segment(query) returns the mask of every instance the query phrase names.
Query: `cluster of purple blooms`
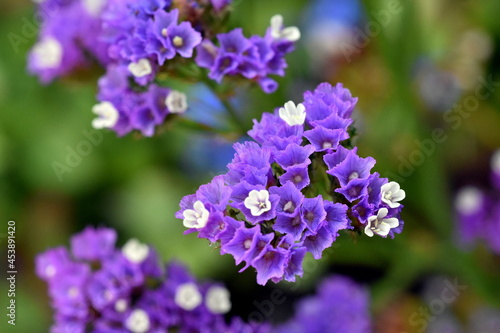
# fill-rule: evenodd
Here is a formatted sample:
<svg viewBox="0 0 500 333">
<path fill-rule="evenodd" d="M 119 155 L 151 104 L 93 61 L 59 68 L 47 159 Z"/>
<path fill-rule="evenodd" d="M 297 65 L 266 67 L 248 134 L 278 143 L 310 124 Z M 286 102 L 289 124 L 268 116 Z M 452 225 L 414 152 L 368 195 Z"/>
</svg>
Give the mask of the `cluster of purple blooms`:
<svg viewBox="0 0 500 333">
<path fill-rule="evenodd" d="M 131 238 L 121 249 L 115 248 L 116 234 L 113 229 L 89 227 L 71 238 L 71 251 L 64 247 L 53 248 L 37 256 L 36 261 L 36 274 L 48 283 L 50 296 L 55 313 L 55 322 L 51 329 L 53 333 L 72 333 L 87 332 L 118 333 L 171 332 L 247 332 L 266 333 L 271 328 L 266 324 L 245 323 L 238 317 L 234 317 L 228 325 L 223 316 L 232 308 L 228 290 L 219 283 L 198 283 L 181 264 L 169 263 L 165 269 L 159 264 L 158 256 L 152 248 Z"/>
<path fill-rule="evenodd" d="M 347 278 L 339 276 L 336 276 L 325 279 L 319 286 L 316 295 L 305 298 L 299 301 L 295 306 L 295 316 L 287 322 L 274 328 L 274 333 L 313 333 L 336 332 L 363 333 L 368 333 L 372 332 L 369 308 L 369 296 L 368 291 Z"/>
<path fill-rule="evenodd" d="M 352 124 L 351 114 L 357 101 L 340 83 L 334 87 L 327 83 L 322 83 L 313 91 L 304 92 L 304 102 L 296 105 L 292 101 L 273 113 L 264 113 L 260 122 L 254 121 L 254 127 L 248 133 L 256 142 L 235 143 L 234 148 L 236 153 L 225 175 L 217 176 L 208 184 L 201 186 L 196 193 L 182 198 L 177 216 L 188 229 L 186 233 L 199 232 L 198 236 L 220 245 L 221 254 L 230 253 L 238 264 L 245 262 L 243 270 L 251 266 L 257 270 L 257 282 L 263 285 L 270 279 L 275 282 L 283 280 L 295 282 L 295 275 L 303 275 L 302 262 L 307 251 L 316 259 L 321 258 L 324 250 L 330 247 L 341 229 L 362 230 L 370 237 L 375 234 L 384 237 L 400 233 L 404 225 L 399 215 L 403 206 L 398 202 L 406 196 L 398 184 L 371 172 L 376 160 L 370 157 L 364 158 L 357 156 L 357 148 L 349 149 Z"/>
<path fill-rule="evenodd" d="M 269 75 L 283 75 L 287 64 L 283 57 L 294 49 L 294 43 L 301 37 L 297 27 L 283 27 L 283 17 L 277 15 L 272 18 L 270 27 L 264 36 L 245 37 L 239 27 L 227 33 L 220 33 L 217 26 L 226 13 L 230 0 L 206 0 L 188 1 L 152 0 L 45 0 L 40 3 L 39 11 L 45 16 L 38 42 L 33 48 L 29 56 L 28 68 L 44 82 L 49 82 L 55 78 L 86 67 L 96 62 L 106 69 L 106 73 L 99 83 L 98 103 L 93 111 L 98 116 L 92 124 L 97 128 L 110 128 L 120 136 L 136 129 L 146 136 L 152 136 L 157 126 L 163 123 L 169 113 L 183 113 L 188 107 L 185 95 L 177 91 L 161 87 L 157 83 L 165 78 L 186 78 L 191 81 L 201 80 L 200 71 L 192 70 L 193 65 L 209 69 L 209 77 L 219 82 L 226 76 L 257 82 L 267 94 L 277 89 L 277 84 Z M 220 46 L 214 45 L 215 38 Z"/>
<path fill-rule="evenodd" d="M 500 240 L 498 236 L 500 232 L 500 150 L 496 150 L 491 159 L 491 180 L 492 188 L 488 189 L 482 189 L 472 186 L 468 186 L 460 190 L 458 194 L 455 202 L 459 236 L 462 243 L 468 246 L 478 240 L 482 240 L 495 254 L 500 255 Z"/>
</svg>

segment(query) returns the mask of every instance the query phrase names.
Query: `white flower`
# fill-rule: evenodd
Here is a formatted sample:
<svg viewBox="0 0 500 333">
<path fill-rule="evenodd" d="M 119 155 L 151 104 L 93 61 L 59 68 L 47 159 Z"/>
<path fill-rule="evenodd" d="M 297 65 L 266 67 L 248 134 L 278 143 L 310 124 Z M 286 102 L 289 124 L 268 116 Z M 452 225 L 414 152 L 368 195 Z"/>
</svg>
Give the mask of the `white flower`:
<svg viewBox="0 0 500 333">
<path fill-rule="evenodd" d="M 106 4 L 106 0 L 83 0 L 83 5 L 84 7 L 91 16 L 98 17 L 101 12 Z"/>
<path fill-rule="evenodd" d="M 288 101 L 290 102 L 285 103 L 284 108 L 279 108 L 279 114 L 280 118 L 284 120 L 287 124 L 291 126 L 296 125 L 300 125 L 304 124 L 306 116 L 305 107 L 302 103 L 298 103 L 297 107 L 293 101 Z"/>
<path fill-rule="evenodd" d="M 119 113 L 113 105 L 113 104 L 107 101 L 104 101 L 100 103 L 93 106 L 92 112 L 99 116 L 92 121 L 92 125 L 95 129 L 110 128 L 114 126 L 117 122 L 119 117 Z"/>
<path fill-rule="evenodd" d="M 388 213 L 388 208 L 380 208 L 376 216 L 372 216 L 368 218 L 367 226 L 365 228 L 365 234 L 371 237 L 375 234 L 379 235 L 384 237 L 387 236 L 391 228 L 395 228 L 399 226 L 399 220 L 396 218 L 389 218 L 383 219 Z"/>
<path fill-rule="evenodd" d="M 183 215 L 184 216 L 183 225 L 187 228 L 193 228 L 200 229 L 204 227 L 207 223 L 209 216 L 209 211 L 207 210 L 202 202 L 198 200 L 194 204 L 192 209 L 188 209 L 184 210 Z"/>
<path fill-rule="evenodd" d="M 132 332 L 135 333 L 143 333 L 147 332 L 150 328 L 150 321 L 147 312 L 141 309 L 136 309 L 131 312 L 125 323 L 126 328 Z"/>
<path fill-rule="evenodd" d="M 391 208 L 396 208 L 400 206 L 400 205 L 401 204 L 397 202 L 403 200 L 405 197 L 405 191 L 401 189 L 399 184 L 396 182 L 391 182 L 384 184 L 381 188 L 381 193 L 382 201 L 386 203 Z"/>
<path fill-rule="evenodd" d="M 468 186 L 460 190 L 456 198 L 455 203 L 455 207 L 457 211 L 463 214 L 471 214 L 476 212 L 480 209 L 482 201 L 482 192 L 478 189 L 472 186 Z"/>
<path fill-rule="evenodd" d="M 301 36 L 300 31 L 297 27 L 294 26 L 283 28 L 283 17 L 278 14 L 271 17 L 271 36 L 275 39 L 284 39 L 289 41 L 294 42 L 299 40 Z"/>
<path fill-rule="evenodd" d="M 491 167 L 493 171 L 493 172 L 498 173 L 500 174 L 500 149 L 493 154 L 493 155 L 491 159 Z"/>
<path fill-rule="evenodd" d="M 122 248 L 122 254 L 131 262 L 136 263 L 140 263 L 144 261 L 147 257 L 149 253 L 149 246 L 140 242 L 136 239 L 132 237 Z"/>
<path fill-rule="evenodd" d="M 172 90 L 168 95 L 165 100 L 165 104 L 170 112 L 173 113 L 183 113 L 187 110 L 188 106 L 187 102 L 187 98 L 185 94 L 181 92 L 176 90 Z"/>
<path fill-rule="evenodd" d="M 231 309 L 230 294 L 226 288 L 218 286 L 212 286 L 207 292 L 205 302 L 206 307 L 214 314 L 222 314 L 227 313 Z"/>
<path fill-rule="evenodd" d="M 56 68 L 61 65 L 63 54 L 63 50 L 62 46 L 58 40 L 52 37 L 46 37 L 40 41 L 33 47 L 32 52 L 36 60 L 37 66 L 42 69 L 49 69 Z"/>
<path fill-rule="evenodd" d="M 250 191 L 248 197 L 244 201 L 244 206 L 251 211 L 252 216 L 259 216 L 264 213 L 271 209 L 271 204 L 269 200 L 269 192 L 266 190 L 261 190 L 259 191 L 255 190 Z"/>
<path fill-rule="evenodd" d="M 149 60 L 145 58 L 143 58 L 136 62 L 133 62 L 128 65 L 128 68 L 131 74 L 136 77 L 143 77 L 152 73 L 152 68 L 151 64 Z"/>
<path fill-rule="evenodd" d="M 124 299 L 119 299 L 115 302 L 115 306 L 114 307 L 116 311 L 122 313 L 120 312 L 125 312 L 128 306 L 127 301 Z"/>
<path fill-rule="evenodd" d="M 197 287 L 195 283 L 186 283 L 181 285 L 176 289 L 175 298 L 175 303 L 183 309 L 188 311 L 192 310 L 198 306 L 202 303 L 202 296 Z"/>
</svg>

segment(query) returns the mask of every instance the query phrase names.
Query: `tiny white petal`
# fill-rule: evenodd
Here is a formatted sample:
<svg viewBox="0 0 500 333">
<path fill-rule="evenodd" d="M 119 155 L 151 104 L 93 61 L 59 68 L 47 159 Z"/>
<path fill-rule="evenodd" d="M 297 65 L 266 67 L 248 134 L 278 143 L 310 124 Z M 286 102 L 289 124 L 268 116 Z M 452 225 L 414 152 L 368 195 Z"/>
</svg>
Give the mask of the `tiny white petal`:
<svg viewBox="0 0 500 333">
<path fill-rule="evenodd" d="M 128 68 L 131 74 L 136 77 L 143 77 L 152 73 L 152 68 L 151 64 L 149 60 L 145 58 L 143 58 L 136 62 L 133 62 L 128 65 Z"/>
<path fill-rule="evenodd" d="M 207 291 L 205 303 L 206 307 L 214 314 L 222 314 L 227 313 L 231 309 L 230 294 L 226 288 L 218 286 L 213 286 Z"/>
<path fill-rule="evenodd" d="M 120 312 L 125 312 L 128 306 L 127 301 L 124 299 L 120 299 L 115 302 L 115 309 L 116 311 L 122 313 Z"/>
<path fill-rule="evenodd" d="M 98 17 L 101 12 L 106 4 L 106 0 L 83 0 L 83 5 L 89 14 L 95 17 Z"/>
<path fill-rule="evenodd" d="M 44 38 L 33 46 L 32 53 L 35 58 L 36 63 L 38 68 L 45 69 L 51 69 L 59 67 L 61 64 L 63 56 L 63 48 L 59 41 L 54 38 L 49 36 Z"/>
<path fill-rule="evenodd" d="M 176 90 L 172 90 L 168 95 L 165 100 L 165 104 L 170 112 L 173 113 L 184 113 L 187 109 L 188 108 L 187 97 L 184 93 L 181 92 Z"/>
<path fill-rule="evenodd" d="M 149 246 L 140 242 L 136 239 L 132 238 L 122 247 L 122 254 L 131 262 L 136 263 L 140 263 L 144 261 L 147 257 L 149 253 Z"/>
<path fill-rule="evenodd" d="M 288 101 L 290 102 L 285 103 L 284 107 L 279 109 L 279 114 L 280 118 L 286 122 L 287 124 L 291 126 L 304 124 L 306 116 L 305 107 L 302 103 L 298 103 L 297 107 L 293 101 Z"/>
<path fill-rule="evenodd" d="M 293 26 L 289 27 L 283 27 L 283 17 L 278 14 L 272 17 L 270 23 L 271 36 L 275 39 L 283 39 L 287 40 L 291 42 L 295 42 L 300 39 L 301 36 L 300 31 L 297 27 Z"/>
<path fill-rule="evenodd" d="M 251 211 L 252 216 L 259 216 L 271 209 L 271 204 L 269 200 L 269 192 L 266 190 L 261 190 L 259 191 L 255 190 L 250 191 L 248 197 L 244 201 L 244 206 Z"/>
<path fill-rule="evenodd" d="M 381 208 L 377 213 L 377 215 L 371 216 L 368 218 L 366 227 L 365 227 L 364 231 L 367 236 L 371 237 L 375 234 L 385 237 L 389 234 L 390 229 L 395 228 L 399 226 L 399 220 L 396 218 L 389 218 L 383 219 L 388 213 L 388 208 Z"/>
<path fill-rule="evenodd" d="M 291 26 L 283 29 L 281 33 L 282 38 L 287 40 L 291 42 L 295 42 L 299 40 L 301 36 L 300 30 L 296 27 L 295 26 Z"/>
<path fill-rule="evenodd" d="M 494 173 L 500 173 L 500 149 L 499 148 L 493 155 L 491 159 L 491 167 Z"/>
<path fill-rule="evenodd" d="M 147 332 L 150 328 L 150 321 L 147 312 L 141 309 L 136 309 L 131 312 L 125 323 L 126 328 L 132 332 L 135 333 L 143 333 Z"/>
<path fill-rule="evenodd" d="M 92 112 L 99 116 L 92 121 L 92 126 L 97 129 L 108 128 L 112 128 L 117 122 L 119 117 L 119 113 L 113 105 L 113 104 L 107 101 L 104 101 L 100 103 L 93 106 Z"/>
<path fill-rule="evenodd" d="M 186 283 L 181 285 L 176 289 L 175 298 L 175 303 L 180 307 L 188 311 L 192 310 L 198 306 L 202 303 L 202 296 L 197 287 L 195 283 Z"/>
<path fill-rule="evenodd" d="M 183 213 L 184 220 L 183 221 L 183 225 L 188 228 L 194 228 L 199 229 L 203 228 L 207 224 L 209 216 L 209 211 L 207 210 L 202 202 L 198 200 L 194 204 L 192 209 L 186 209 Z"/>
<path fill-rule="evenodd" d="M 480 209 L 482 202 L 482 192 L 478 189 L 474 187 L 469 186 L 460 190 L 455 201 L 455 206 L 458 211 L 463 214 L 471 214 L 476 212 Z"/>
<path fill-rule="evenodd" d="M 406 195 L 404 190 L 401 189 L 399 184 L 396 182 L 391 182 L 384 184 L 381 188 L 381 197 L 382 201 L 386 203 L 390 208 L 396 208 L 400 206 L 400 203 L 397 201 L 400 201 L 404 199 Z"/>
</svg>

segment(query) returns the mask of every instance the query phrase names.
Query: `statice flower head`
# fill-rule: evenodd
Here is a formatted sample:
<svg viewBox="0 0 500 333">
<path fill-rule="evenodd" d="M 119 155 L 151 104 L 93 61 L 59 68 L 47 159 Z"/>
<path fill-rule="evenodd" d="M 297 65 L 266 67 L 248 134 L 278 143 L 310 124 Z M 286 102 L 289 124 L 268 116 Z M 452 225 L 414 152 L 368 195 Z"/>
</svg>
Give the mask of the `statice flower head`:
<svg viewBox="0 0 500 333">
<path fill-rule="evenodd" d="M 491 188 L 481 188 L 469 185 L 459 190 L 455 200 L 455 210 L 456 214 L 458 235 L 461 243 L 466 246 L 472 245 L 475 241 L 480 240 L 484 242 L 491 251 L 498 255 L 500 252 L 500 242 L 497 236 L 500 230 L 500 151 L 499 149 L 492 155 L 491 162 Z"/>
<path fill-rule="evenodd" d="M 99 103 L 94 106 L 92 111 L 96 114 L 96 118 L 92 122 L 93 127 L 97 129 L 104 128 L 113 129 L 120 137 L 134 130 L 140 131 L 145 136 L 152 136 L 155 132 L 156 128 L 165 122 L 166 118 L 170 115 L 177 114 L 185 112 L 188 108 L 186 97 L 184 93 L 154 84 L 150 85 L 148 90 L 144 91 L 137 89 L 131 88 L 128 83 L 130 78 L 129 69 L 123 66 L 108 66 L 108 72 L 99 81 L 100 92 L 98 96 Z"/>
<path fill-rule="evenodd" d="M 218 46 L 215 45 L 211 39 L 204 39 L 197 49 L 196 63 L 201 67 L 209 69 L 208 77 L 220 83 L 225 76 L 242 77 L 256 81 L 267 94 L 276 90 L 277 84 L 269 75 L 283 76 L 287 64 L 284 58 L 286 54 L 293 51 L 295 42 L 300 38 L 300 31 L 295 27 L 283 28 L 281 15 L 276 15 L 271 20 L 271 25 L 264 36 L 253 35 L 249 38 L 245 37 L 241 28 L 237 28 L 227 33 L 217 34 Z"/>
<path fill-rule="evenodd" d="M 276 327 L 275 333 L 312 333 L 335 332 L 364 333 L 372 332 L 370 315 L 369 310 L 369 295 L 366 289 L 347 278 L 339 276 L 326 278 L 319 286 L 316 295 L 310 296 L 303 299 L 295 306 L 295 315 L 287 322 Z"/>
<path fill-rule="evenodd" d="M 198 282 L 180 263 L 172 262 L 164 268 L 160 265 L 156 252 L 149 246 L 134 239 L 128 240 L 121 249 L 115 247 L 116 233 L 113 229 L 89 227 L 71 238 L 71 251 L 63 247 L 50 249 L 36 257 L 36 272 L 39 277 L 47 282 L 52 305 L 55 312 L 51 332 L 88 332 L 91 327 L 93 332 L 164 332 L 174 330 L 182 332 L 269 332 L 269 326 L 265 324 L 246 323 L 236 316 L 229 324 L 224 319 L 224 315 L 231 310 L 231 300 L 229 292 L 222 284 L 214 282 Z"/>
<path fill-rule="evenodd" d="M 257 272 L 257 283 L 264 284 L 269 280 L 276 282 L 282 280 L 295 281 L 296 275 L 302 276 L 302 261 L 307 251 L 316 259 L 320 259 L 324 250 L 330 247 L 339 235 L 339 231 L 346 229 L 369 236 L 392 237 L 402 231 L 403 225 L 400 214 L 405 193 L 396 182 L 390 182 L 372 170 L 376 161 L 371 157 L 359 157 L 356 147 L 351 147 L 352 120 L 351 115 L 357 101 L 341 84 L 334 86 L 323 82 L 313 91 L 305 92 L 303 102 L 296 104 L 290 101 L 273 113 L 264 113 L 260 122 L 254 120 L 254 126 L 248 133 L 255 141 L 234 144 L 235 154 L 226 174 L 215 177 L 209 184 L 202 185 L 196 193 L 183 198 L 176 216 L 183 221 L 188 233 L 198 232 L 198 236 L 220 245 L 221 254 L 230 253 L 235 259 L 236 264 L 244 263 L 242 270 L 252 266 Z"/>
<path fill-rule="evenodd" d="M 98 129 L 109 128 L 121 136 L 133 131 L 139 131 L 145 136 L 152 136 L 167 119 L 168 114 L 186 112 L 189 104 L 184 93 L 163 85 L 167 80 L 193 82 L 201 81 L 201 76 L 206 74 L 198 67 L 209 68 L 208 76 L 219 82 L 226 76 L 231 76 L 236 80 L 227 84 L 228 91 L 245 82 L 257 83 L 266 92 L 273 92 L 278 85 L 269 75 L 283 75 L 287 65 L 284 56 L 292 50 L 301 33 L 296 27 L 283 27 L 281 16 L 276 17 L 264 36 L 244 37 L 241 27 L 226 33 L 220 33 L 227 30 L 224 24 L 231 0 L 216 1 L 206 0 L 189 1 L 151 0 L 45 0 L 39 6 L 40 13 L 48 13 L 41 27 L 39 39 L 30 52 L 28 63 L 28 70 L 39 77 L 42 82 L 48 82 L 96 63 L 104 68 L 106 73 L 99 81 L 98 104 L 91 110 L 98 116 L 91 124 Z"/>
<path fill-rule="evenodd" d="M 100 15 L 106 4 L 107 0 L 74 0 L 70 1 L 56 0 L 41 1 L 38 8 L 38 14 L 44 18 L 40 31 L 38 40 L 33 47 L 28 56 L 28 70 L 33 74 L 37 75 L 43 83 L 47 83 L 60 76 L 68 74 L 80 68 L 89 67 L 94 61 L 104 66 L 109 60 L 107 49 L 107 44 L 101 41 L 99 37 L 102 33 L 101 19 Z"/>
</svg>

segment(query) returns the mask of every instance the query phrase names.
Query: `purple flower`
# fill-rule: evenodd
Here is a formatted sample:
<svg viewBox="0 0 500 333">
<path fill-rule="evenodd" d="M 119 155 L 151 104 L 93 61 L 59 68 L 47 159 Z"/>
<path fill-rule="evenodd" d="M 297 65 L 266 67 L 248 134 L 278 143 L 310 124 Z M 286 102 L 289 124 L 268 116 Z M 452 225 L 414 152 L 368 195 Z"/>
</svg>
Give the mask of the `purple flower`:
<svg viewBox="0 0 500 333">
<path fill-rule="evenodd" d="M 372 331 L 369 310 L 369 296 L 366 290 L 347 278 L 341 277 L 330 277 L 322 282 L 318 288 L 316 295 L 304 298 L 296 305 L 295 316 L 286 323 L 275 328 L 275 332 L 280 333 L 290 332 L 299 333 L 345 332 L 360 333 L 367 333 Z"/>
<path fill-rule="evenodd" d="M 249 329 L 253 332 L 269 332 L 268 324 L 247 324 L 237 317 L 233 318 L 231 324 L 226 324 L 224 316 L 231 308 L 230 292 L 220 283 L 200 283 L 181 265 L 175 262 L 170 263 L 164 272 L 159 263 L 155 251 L 148 246 L 133 239 L 128 241 L 121 249 L 115 249 L 114 244 L 116 234 L 114 230 L 103 228 L 95 229 L 88 227 L 81 233 L 72 237 L 72 255 L 63 247 L 52 249 L 38 256 L 36 260 L 37 274 L 48 283 L 51 304 L 55 311 L 52 332 L 86 332 L 91 325 L 94 332 L 164 332 L 174 330 L 194 332 L 239 332 L 238 328 Z M 258 243 L 253 247 L 258 249 L 246 260 L 253 260 L 257 257 L 258 265 L 269 266 L 270 255 L 260 256 L 271 240 L 270 235 L 258 237 L 266 240 L 263 245 Z M 278 260 L 273 254 L 273 264 Z M 96 247 L 92 252 L 89 247 Z M 100 243 L 103 247 L 97 248 Z"/>
<path fill-rule="evenodd" d="M 295 282 L 295 275 L 302 275 L 302 261 L 306 252 L 311 252 L 314 258 L 319 259 L 325 249 L 329 248 L 339 235 L 340 230 L 347 229 L 359 232 L 364 230 L 367 235 L 393 236 L 402 231 L 403 223 L 400 219 L 402 191 L 397 184 L 370 172 L 376 162 L 372 157 L 362 158 L 357 155 L 357 148 L 348 146 L 348 127 L 353 122 L 349 117 L 356 101 L 341 85 L 334 88 L 323 83 L 313 92 L 304 93 L 310 109 L 291 102 L 273 114 L 264 113 L 260 122 L 254 121 L 254 128 L 248 132 L 255 141 L 234 144 L 235 154 L 225 175 L 217 176 L 211 184 L 201 186 L 197 192 L 182 199 L 177 217 L 183 219 L 194 214 L 193 206 L 198 202 L 204 205 L 206 212 L 200 210 L 196 213 L 203 222 L 199 228 L 191 228 L 186 232 L 199 231 L 198 237 L 221 243 L 221 254 L 230 253 L 235 259 L 236 264 L 246 261 L 243 270 L 251 266 L 256 269 L 258 284 L 264 284 L 269 280 L 277 282 L 283 279 Z M 223 47 L 238 56 L 249 46 L 238 31 L 224 37 Z M 331 146 L 325 147 L 325 142 L 331 142 Z"/>
<path fill-rule="evenodd" d="M 110 257 L 114 251 L 116 238 L 116 234 L 112 229 L 102 228 L 95 229 L 91 227 L 87 227 L 85 230 L 71 238 L 71 251 L 76 259 L 92 261 L 97 260 L 102 260 Z"/>
</svg>

